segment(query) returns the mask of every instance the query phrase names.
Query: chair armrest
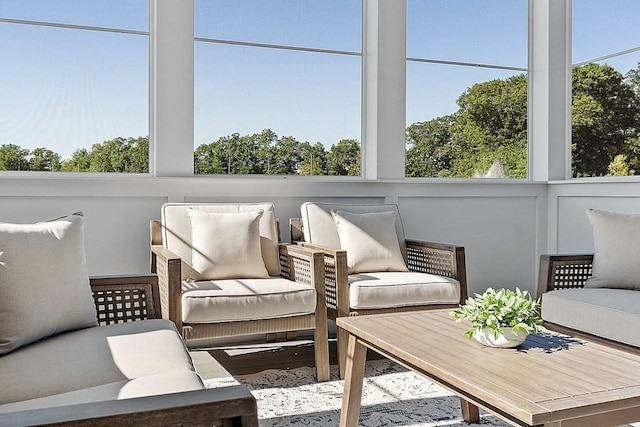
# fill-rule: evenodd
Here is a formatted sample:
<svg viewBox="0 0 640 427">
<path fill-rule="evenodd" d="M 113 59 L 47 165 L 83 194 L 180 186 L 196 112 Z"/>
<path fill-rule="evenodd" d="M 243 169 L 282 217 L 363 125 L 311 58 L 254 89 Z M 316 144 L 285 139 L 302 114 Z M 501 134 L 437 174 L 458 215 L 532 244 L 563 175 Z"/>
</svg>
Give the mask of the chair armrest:
<svg viewBox="0 0 640 427">
<path fill-rule="evenodd" d="M 251 427 L 258 427 L 256 401 L 246 386 L 231 386 L 217 388 L 118 400 L 105 401 L 4 413 L 2 415 L 3 425 L 65 425 L 69 426 L 86 425 L 99 426 L 122 425 L 237 425 Z"/>
<path fill-rule="evenodd" d="M 579 288 L 583 287 L 587 279 L 591 277 L 593 258 L 593 254 L 559 254 L 553 255 L 543 254 L 540 258 L 537 297 L 541 298 L 543 293 L 556 289 Z"/>
<path fill-rule="evenodd" d="M 105 325 L 139 320 L 161 318 L 161 307 L 158 286 L 158 277 L 154 274 L 141 274 L 139 275 L 115 276 L 93 276 L 89 278 L 97 313 L 97 318 L 100 325 Z"/>
<path fill-rule="evenodd" d="M 461 246 L 439 243 L 414 240 L 406 240 L 407 258 L 409 270 L 419 272 L 439 275 L 456 279 L 460 284 L 460 304 L 464 303 L 468 295 L 466 272 L 465 248 Z"/>
<path fill-rule="evenodd" d="M 299 246 L 318 251 L 322 251 L 324 255 L 325 277 L 325 291 L 327 308 L 337 310 L 339 316 L 349 316 L 348 311 L 350 306 L 349 299 L 349 289 L 347 259 L 347 254 L 345 250 L 328 248 L 324 246 L 303 242 L 297 242 Z"/>
<path fill-rule="evenodd" d="M 163 246 L 159 245 L 151 245 L 151 269 L 152 273 L 156 273 L 158 278 L 159 296 L 161 303 L 162 313 L 162 317 L 173 321 L 176 325 L 179 331 L 182 329 L 182 277 L 181 268 L 182 262 L 181 258 Z"/>
</svg>

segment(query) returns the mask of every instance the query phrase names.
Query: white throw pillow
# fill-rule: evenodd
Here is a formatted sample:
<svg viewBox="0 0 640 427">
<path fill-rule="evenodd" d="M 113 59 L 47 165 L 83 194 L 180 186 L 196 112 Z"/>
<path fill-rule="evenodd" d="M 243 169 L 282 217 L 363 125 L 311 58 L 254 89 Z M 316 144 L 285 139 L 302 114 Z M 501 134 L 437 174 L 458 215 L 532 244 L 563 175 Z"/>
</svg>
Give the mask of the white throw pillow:
<svg viewBox="0 0 640 427">
<path fill-rule="evenodd" d="M 592 277 L 586 281 L 585 287 L 596 288 L 616 288 L 640 290 L 640 253 L 637 248 L 640 241 L 640 215 L 613 213 L 591 209 L 587 211 L 587 215 L 593 227 L 594 243 L 595 250 L 592 271 Z"/>
<path fill-rule="evenodd" d="M 360 214 L 337 210 L 331 210 L 339 237 L 341 248 L 347 252 L 347 265 L 349 274 L 369 272 L 390 271 L 408 271 L 399 245 L 395 226 L 396 214 L 392 211 L 364 213 Z"/>
<path fill-rule="evenodd" d="M 269 278 L 262 255 L 260 241 L 260 219 L 263 214 L 262 210 L 245 212 L 223 213 L 206 212 L 191 208 L 188 213 L 191 222 L 192 240 L 192 271 L 190 278 L 194 280 L 213 280 L 233 278 Z"/>
<path fill-rule="evenodd" d="M 96 311 L 91 291 L 86 264 L 83 230 L 83 218 L 81 212 L 70 216 L 43 223 L 31 224 L 0 223 L 0 355 L 6 354 L 22 346 L 61 332 L 89 327 L 97 325 Z"/>
</svg>

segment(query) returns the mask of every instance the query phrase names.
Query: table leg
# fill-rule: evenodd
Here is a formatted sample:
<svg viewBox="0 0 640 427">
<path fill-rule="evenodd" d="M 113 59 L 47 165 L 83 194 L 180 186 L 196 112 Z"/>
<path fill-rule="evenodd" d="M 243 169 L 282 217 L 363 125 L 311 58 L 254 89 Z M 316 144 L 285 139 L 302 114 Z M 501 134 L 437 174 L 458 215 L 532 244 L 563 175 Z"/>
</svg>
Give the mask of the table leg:
<svg viewBox="0 0 640 427">
<path fill-rule="evenodd" d="M 363 384 L 364 370 L 366 358 L 366 347 L 356 340 L 355 336 L 349 334 L 346 363 L 344 389 L 341 415 L 340 420 L 340 427 L 353 427 L 357 426 L 359 417 Z"/>
<path fill-rule="evenodd" d="M 480 421 L 479 408 L 475 405 L 468 401 L 460 397 L 462 416 L 464 421 L 468 423 L 479 423 Z"/>
</svg>

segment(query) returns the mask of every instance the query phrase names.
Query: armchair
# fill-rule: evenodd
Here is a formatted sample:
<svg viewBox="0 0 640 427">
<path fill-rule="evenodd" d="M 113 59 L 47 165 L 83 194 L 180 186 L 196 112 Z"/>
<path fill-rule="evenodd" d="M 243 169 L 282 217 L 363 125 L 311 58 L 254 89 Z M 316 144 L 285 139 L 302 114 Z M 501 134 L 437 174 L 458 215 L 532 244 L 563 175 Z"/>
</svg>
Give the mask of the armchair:
<svg viewBox="0 0 640 427">
<path fill-rule="evenodd" d="M 290 219 L 291 240 L 306 248 L 324 251 L 325 285 L 328 318 L 334 320 L 339 317 L 392 312 L 455 308 L 467 298 L 467 289 L 464 247 L 405 239 L 398 205 L 350 205 L 308 202 L 301 206 L 302 217 Z M 338 328 L 338 356 L 340 376 L 344 376 L 347 342 L 347 334 Z M 383 245 L 382 252 L 371 249 Z"/>
<path fill-rule="evenodd" d="M 158 274 L 163 319 L 172 319 L 185 339 L 215 338 L 264 333 L 271 336 L 276 333 L 303 330 L 314 330 L 314 346 L 317 381 L 329 380 L 328 334 L 324 284 L 323 252 L 294 245 L 280 244 L 274 205 L 270 203 L 245 203 L 231 204 L 209 203 L 169 203 L 162 206 L 161 219 L 152 221 L 150 226 L 151 250 L 151 272 Z"/>
</svg>

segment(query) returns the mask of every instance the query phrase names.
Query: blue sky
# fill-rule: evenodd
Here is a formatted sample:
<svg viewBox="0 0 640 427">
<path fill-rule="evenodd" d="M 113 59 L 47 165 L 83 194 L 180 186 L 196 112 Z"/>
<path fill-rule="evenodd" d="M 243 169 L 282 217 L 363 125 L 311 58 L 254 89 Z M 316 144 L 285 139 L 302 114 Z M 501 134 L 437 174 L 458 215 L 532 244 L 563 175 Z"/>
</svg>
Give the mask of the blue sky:
<svg viewBox="0 0 640 427">
<path fill-rule="evenodd" d="M 148 132 L 148 39 L 144 36 L 19 25 L 0 22 L 0 54 L 4 59 L 0 77 L 0 144 L 13 143 L 29 149 L 46 145 L 66 158 L 73 150 L 119 136 L 146 136 Z M 360 57 L 195 42 L 195 147 L 236 131 L 242 134 L 259 132 L 268 126 L 280 136 L 291 135 L 302 141 L 323 142 L 327 147 L 343 138 L 360 138 Z M 527 66 L 527 1 L 521 0 L 408 0 L 407 55 L 413 57 L 523 67 Z M 361 0 L 196 0 L 196 37 L 352 51 L 361 51 Z M 0 0 L 0 17 L 148 31 L 148 5 L 146 0 Z M 640 46 L 637 18 L 640 14 L 640 0 L 574 0 L 574 61 L 581 61 Z M 409 62 L 407 66 L 407 124 L 454 112 L 458 95 L 475 83 L 520 73 L 511 71 Z M 639 52 L 607 61 L 624 72 L 640 63 Z"/>
</svg>

